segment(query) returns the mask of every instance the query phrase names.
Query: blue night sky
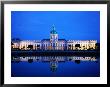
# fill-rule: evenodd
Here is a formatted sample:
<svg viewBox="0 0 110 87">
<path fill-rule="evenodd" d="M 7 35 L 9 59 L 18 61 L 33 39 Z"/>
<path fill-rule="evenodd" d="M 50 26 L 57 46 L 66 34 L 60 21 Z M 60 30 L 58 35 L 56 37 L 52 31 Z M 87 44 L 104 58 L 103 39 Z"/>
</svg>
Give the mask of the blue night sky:
<svg viewBox="0 0 110 87">
<path fill-rule="evenodd" d="M 23 40 L 35 40 L 48 39 L 50 35 L 50 30 L 52 29 L 52 25 L 54 24 L 58 33 L 60 39 L 64 39 L 69 40 L 69 39 L 74 40 L 98 40 L 99 43 L 100 41 L 100 12 L 98 11 L 12 11 L 11 14 L 11 32 L 12 38 L 19 38 Z"/>
</svg>

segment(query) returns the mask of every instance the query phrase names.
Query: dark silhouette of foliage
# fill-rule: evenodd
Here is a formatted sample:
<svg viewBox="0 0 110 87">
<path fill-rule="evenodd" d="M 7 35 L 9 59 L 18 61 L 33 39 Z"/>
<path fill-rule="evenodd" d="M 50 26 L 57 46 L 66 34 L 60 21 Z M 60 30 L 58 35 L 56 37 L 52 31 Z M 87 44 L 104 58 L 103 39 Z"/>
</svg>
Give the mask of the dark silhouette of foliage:
<svg viewBox="0 0 110 87">
<path fill-rule="evenodd" d="M 33 49 L 33 45 L 28 45 L 28 47 L 26 48 Z"/>
<path fill-rule="evenodd" d="M 80 47 L 80 44 L 75 44 L 75 47 Z"/>
<path fill-rule="evenodd" d="M 33 59 L 28 59 L 28 62 L 31 63 L 33 62 Z"/>
<path fill-rule="evenodd" d="M 75 63 L 79 64 L 80 62 L 80 60 L 75 60 Z"/>
<path fill-rule="evenodd" d="M 96 43 L 95 46 L 96 50 L 100 50 L 100 43 Z"/>
</svg>

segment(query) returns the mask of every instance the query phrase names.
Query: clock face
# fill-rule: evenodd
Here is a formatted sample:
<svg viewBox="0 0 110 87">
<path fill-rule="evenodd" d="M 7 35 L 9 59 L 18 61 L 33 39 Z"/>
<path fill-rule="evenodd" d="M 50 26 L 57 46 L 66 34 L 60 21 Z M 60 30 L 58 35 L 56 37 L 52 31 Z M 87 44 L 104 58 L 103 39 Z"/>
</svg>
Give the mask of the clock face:
<svg viewBox="0 0 110 87">
<path fill-rule="evenodd" d="M 55 35 L 51 35 L 51 41 L 55 42 L 56 40 L 57 42 L 58 37 Z"/>
</svg>

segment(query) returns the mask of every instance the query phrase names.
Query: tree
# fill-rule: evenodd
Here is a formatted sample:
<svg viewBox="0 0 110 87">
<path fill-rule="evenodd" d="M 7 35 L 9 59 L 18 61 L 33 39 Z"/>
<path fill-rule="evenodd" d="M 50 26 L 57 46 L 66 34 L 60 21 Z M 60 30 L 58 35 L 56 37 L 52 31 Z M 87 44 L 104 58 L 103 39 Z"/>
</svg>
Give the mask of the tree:
<svg viewBox="0 0 110 87">
<path fill-rule="evenodd" d="M 37 45 L 37 50 L 40 49 L 40 45 Z"/>
<path fill-rule="evenodd" d="M 27 49 L 28 48 L 32 50 L 33 49 L 33 45 L 28 45 Z"/>
<path fill-rule="evenodd" d="M 33 62 L 33 59 L 28 59 L 28 62 L 31 63 Z"/>
<path fill-rule="evenodd" d="M 68 49 L 70 50 L 71 49 L 71 45 L 68 45 Z"/>
<path fill-rule="evenodd" d="M 85 50 L 85 46 L 83 46 L 84 51 Z"/>
<path fill-rule="evenodd" d="M 11 43 L 11 47 L 13 50 L 13 45 L 14 45 L 12 41 Z"/>
<path fill-rule="evenodd" d="M 75 44 L 75 48 L 77 49 L 80 48 L 80 44 Z"/>
<path fill-rule="evenodd" d="M 80 60 L 75 60 L 75 63 L 80 64 Z"/>
<path fill-rule="evenodd" d="M 12 45 L 14 45 L 12 41 L 11 44 Z"/>
<path fill-rule="evenodd" d="M 100 43 L 96 43 L 95 45 L 95 49 L 98 50 L 100 50 Z"/>
</svg>

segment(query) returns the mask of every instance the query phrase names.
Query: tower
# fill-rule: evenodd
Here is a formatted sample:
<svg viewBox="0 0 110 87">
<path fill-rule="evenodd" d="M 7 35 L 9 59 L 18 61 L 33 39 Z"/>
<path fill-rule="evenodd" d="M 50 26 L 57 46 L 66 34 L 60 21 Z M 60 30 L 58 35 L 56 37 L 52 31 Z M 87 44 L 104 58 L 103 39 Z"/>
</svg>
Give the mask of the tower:
<svg viewBox="0 0 110 87">
<path fill-rule="evenodd" d="M 52 29 L 50 32 L 50 41 L 52 49 L 55 49 L 53 50 L 57 49 L 58 43 L 58 35 L 55 29 L 55 26 L 53 24 Z"/>
</svg>

